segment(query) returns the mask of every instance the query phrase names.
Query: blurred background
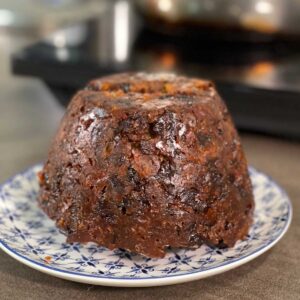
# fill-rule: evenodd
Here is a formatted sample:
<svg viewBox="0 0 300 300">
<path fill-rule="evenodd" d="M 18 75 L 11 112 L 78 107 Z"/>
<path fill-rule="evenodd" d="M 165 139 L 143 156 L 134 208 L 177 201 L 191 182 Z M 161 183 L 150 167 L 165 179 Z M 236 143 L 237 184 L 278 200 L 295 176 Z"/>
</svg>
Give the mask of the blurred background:
<svg viewBox="0 0 300 300">
<path fill-rule="evenodd" d="M 98 0 L 0 0 L 0 167 L 7 172 L 0 173 L 0 180 L 27 166 L 44 158 L 51 138 L 71 96 L 91 78 L 117 72 L 130 71 L 172 72 L 211 79 L 215 81 L 231 112 L 238 128 L 246 138 L 254 132 L 256 140 L 253 145 L 271 137 L 297 143 L 300 139 L 300 1 L 284 0 Z"/>
</svg>

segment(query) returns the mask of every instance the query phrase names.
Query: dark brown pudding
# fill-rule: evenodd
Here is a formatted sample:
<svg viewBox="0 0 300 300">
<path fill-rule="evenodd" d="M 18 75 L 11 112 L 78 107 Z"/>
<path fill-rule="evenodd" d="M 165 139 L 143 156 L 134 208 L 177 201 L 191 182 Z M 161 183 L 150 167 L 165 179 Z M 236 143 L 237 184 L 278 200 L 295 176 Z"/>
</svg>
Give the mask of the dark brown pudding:
<svg viewBox="0 0 300 300">
<path fill-rule="evenodd" d="M 110 249 L 122 248 L 151 257 L 163 257 L 167 246 L 192 248 L 204 243 L 220 247 L 233 246 L 236 241 L 245 237 L 251 224 L 254 205 L 252 190 L 247 168 L 247 163 L 237 134 L 227 109 L 211 82 L 170 75 L 137 73 L 113 75 L 94 80 L 75 95 L 69 106 L 51 147 L 47 161 L 40 175 L 40 187 L 39 204 L 51 219 L 55 220 L 58 227 L 66 232 L 68 242 L 95 242 Z"/>
</svg>

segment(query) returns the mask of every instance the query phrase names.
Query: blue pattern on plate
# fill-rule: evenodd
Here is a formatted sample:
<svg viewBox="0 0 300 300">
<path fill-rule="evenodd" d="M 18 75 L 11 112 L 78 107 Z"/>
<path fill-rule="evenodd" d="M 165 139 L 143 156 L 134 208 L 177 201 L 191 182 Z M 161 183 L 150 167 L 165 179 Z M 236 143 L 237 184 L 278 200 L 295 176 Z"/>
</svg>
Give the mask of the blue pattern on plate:
<svg viewBox="0 0 300 300">
<path fill-rule="evenodd" d="M 242 259 L 268 246 L 284 232 L 291 218 L 291 208 L 287 194 L 268 177 L 252 168 L 249 171 L 253 185 L 256 204 L 254 223 L 247 238 L 243 241 L 239 241 L 234 248 L 226 249 L 215 249 L 204 245 L 194 250 L 183 249 L 179 250 L 169 249 L 165 259 L 151 259 L 130 253 L 123 249 L 109 250 L 91 243 L 85 245 L 77 243 L 69 244 L 65 243 L 65 236 L 56 228 L 54 224 L 39 208 L 36 201 L 38 190 L 37 173 L 41 168 L 40 164 L 11 179 L 0 188 L 0 241 L 3 247 L 17 255 L 40 266 L 65 273 L 101 278 L 122 279 L 133 279 L 164 278 L 174 276 L 179 276 L 219 268 Z"/>
</svg>

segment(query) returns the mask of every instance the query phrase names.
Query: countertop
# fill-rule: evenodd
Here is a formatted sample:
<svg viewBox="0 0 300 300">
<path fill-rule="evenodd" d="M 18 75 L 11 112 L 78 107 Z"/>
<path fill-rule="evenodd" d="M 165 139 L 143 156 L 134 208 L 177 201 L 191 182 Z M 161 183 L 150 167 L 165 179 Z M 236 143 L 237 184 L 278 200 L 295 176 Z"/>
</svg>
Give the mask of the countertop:
<svg viewBox="0 0 300 300">
<path fill-rule="evenodd" d="M 56 278 L 43 274 L 17 262 L 0 250 L 0 299 L 134 299 L 285 299 L 300 299 L 300 187 L 300 143 L 263 136 L 243 133 L 241 137 L 250 164 L 274 178 L 287 192 L 293 204 L 293 220 L 289 230 L 282 240 L 272 249 L 258 258 L 238 268 L 213 277 L 188 283 L 172 286 L 145 288 L 112 288 L 75 283 Z M 31 79 L 16 78 L 9 75 L 7 58 L 11 51 L 3 52 L 0 46 L 0 63 L 2 67 L 0 76 L 0 183 L 20 171 L 36 163 L 44 160 L 50 140 L 56 129 L 64 110 L 56 103 L 53 97 L 41 82 Z M 0 40 L 0 44 L 6 44 L 5 40 Z"/>
</svg>

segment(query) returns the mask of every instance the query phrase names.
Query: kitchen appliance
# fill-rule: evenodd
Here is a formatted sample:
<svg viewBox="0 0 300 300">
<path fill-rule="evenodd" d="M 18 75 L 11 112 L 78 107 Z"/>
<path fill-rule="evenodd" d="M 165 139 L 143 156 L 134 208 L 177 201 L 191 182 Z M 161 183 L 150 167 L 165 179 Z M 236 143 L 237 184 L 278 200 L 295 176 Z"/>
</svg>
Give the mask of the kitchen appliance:
<svg viewBox="0 0 300 300">
<path fill-rule="evenodd" d="M 300 35 L 300 25 L 299 21 L 300 13 L 300 2 L 292 0 L 190 0 L 135 0 L 140 10 L 148 19 L 157 22 L 152 22 L 153 28 L 162 29 L 162 22 L 165 29 L 169 28 L 169 33 L 180 33 L 182 29 L 189 27 L 191 29 L 198 27 L 205 27 L 220 29 L 233 29 L 244 32 L 246 31 L 260 33 L 264 34 L 264 38 L 275 34 L 290 35 Z M 244 35 L 239 35 L 240 39 Z"/>
</svg>

